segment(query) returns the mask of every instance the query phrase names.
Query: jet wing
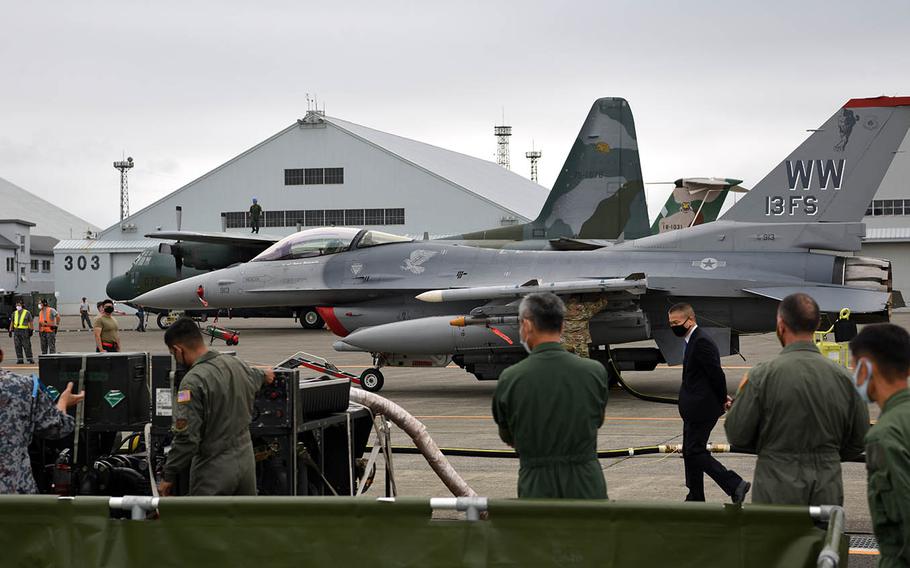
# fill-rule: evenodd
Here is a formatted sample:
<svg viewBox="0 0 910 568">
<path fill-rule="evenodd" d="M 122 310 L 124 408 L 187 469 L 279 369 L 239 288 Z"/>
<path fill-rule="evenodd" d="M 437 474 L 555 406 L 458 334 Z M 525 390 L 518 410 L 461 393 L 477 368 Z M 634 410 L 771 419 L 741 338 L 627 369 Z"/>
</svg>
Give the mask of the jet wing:
<svg viewBox="0 0 910 568">
<path fill-rule="evenodd" d="M 880 313 L 888 310 L 891 294 L 885 291 L 854 288 L 839 286 L 804 285 L 800 286 L 768 287 L 764 288 L 744 289 L 744 292 L 779 301 L 791 294 L 801 292 L 808 294 L 817 302 L 822 312 L 835 313 L 846 307 L 856 314 L 867 313 Z"/>
<path fill-rule="evenodd" d="M 636 273 L 625 278 L 593 279 L 541 283 L 535 280 L 522 285 L 489 286 L 465 288 L 430 290 L 416 296 L 417 299 L 426 302 L 442 302 L 472 300 L 484 300 L 506 298 L 515 298 L 538 292 L 551 292 L 557 294 L 602 293 L 623 292 L 640 295 L 646 291 L 647 281 L 644 274 Z"/>
<path fill-rule="evenodd" d="M 144 235 L 149 238 L 204 243 L 261 248 L 267 248 L 284 237 L 254 234 L 232 234 L 220 232 L 164 231 L 157 231 Z"/>
</svg>

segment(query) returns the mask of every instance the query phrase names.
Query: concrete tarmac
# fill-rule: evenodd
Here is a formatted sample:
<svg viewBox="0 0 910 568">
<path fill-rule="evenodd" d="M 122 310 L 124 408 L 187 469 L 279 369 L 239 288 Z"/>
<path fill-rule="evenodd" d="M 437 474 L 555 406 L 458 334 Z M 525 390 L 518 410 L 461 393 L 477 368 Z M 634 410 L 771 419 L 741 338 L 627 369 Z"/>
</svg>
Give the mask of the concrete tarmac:
<svg viewBox="0 0 910 568">
<path fill-rule="evenodd" d="M 496 381 L 479 381 L 456 366 L 439 369 L 384 368 L 385 385 L 380 394 L 396 402 L 424 422 L 439 447 L 508 449 L 500 439 L 489 409 Z M 336 338 L 329 332 L 305 330 L 292 321 L 273 319 L 222 320 L 219 325 L 240 330 L 240 344 L 232 348 L 245 360 L 257 365 L 271 365 L 300 350 L 327 358 L 346 371 L 358 374 L 372 365 L 369 354 L 334 352 L 331 347 Z M 599 450 L 682 442 L 682 424 L 675 405 L 645 402 L 621 390 L 612 390 L 607 408 L 607 419 L 599 434 Z M 680 454 L 627 457 L 601 460 L 610 499 L 621 500 L 682 502 L 687 494 Z M 478 494 L 495 498 L 515 498 L 518 466 L 517 459 L 451 457 L 450 462 Z M 399 495 L 428 497 L 445 496 L 449 493 L 420 456 L 395 455 L 394 464 Z M 844 463 L 843 470 L 848 533 L 872 533 L 866 497 L 866 471 L 863 463 Z M 774 333 L 741 338 L 743 357 L 723 358 L 729 392 L 734 393 L 743 374 L 755 363 L 773 358 L 781 350 Z M 682 368 L 662 366 L 651 372 L 626 372 L 625 379 L 633 388 L 648 394 L 676 397 Z M 166 353 L 162 332 L 152 322 L 146 333 L 135 332 L 136 317 L 120 316 L 123 350 Z M 57 341 L 58 352 L 94 351 L 94 341 L 89 331 L 80 331 L 78 317 L 65 317 Z M 749 481 L 753 477 L 756 457 L 748 455 L 718 454 L 719 461 Z M 4 367 L 27 375 L 38 370 L 36 365 L 11 365 L 15 360 L 12 339 L 3 337 L 0 344 L 5 353 Z M 727 496 L 706 476 L 706 500 L 726 503 Z M 874 557 L 851 556 L 850 566 L 874 566 Z M 711 442 L 726 443 L 722 417 L 711 437 Z M 399 431 L 393 430 L 393 444 L 410 446 L 410 440 Z M 910 314 L 895 314 L 894 323 L 910 327 Z M 40 351 L 37 333 L 33 341 L 36 357 Z M 215 349 L 227 350 L 223 341 L 214 341 Z M 877 406 L 869 407 L 873 420 L 879 415 Z M 379 474 L 371 493 L 382 487 Z"/>
</svg>

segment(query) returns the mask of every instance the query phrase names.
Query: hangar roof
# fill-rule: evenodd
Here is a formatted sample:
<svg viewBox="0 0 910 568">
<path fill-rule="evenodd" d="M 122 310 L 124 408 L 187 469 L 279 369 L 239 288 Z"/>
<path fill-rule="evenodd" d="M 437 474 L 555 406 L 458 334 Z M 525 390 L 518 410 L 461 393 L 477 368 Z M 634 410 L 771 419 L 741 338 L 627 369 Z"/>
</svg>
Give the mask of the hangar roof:
<svg viewBox="0 0 910 568">
<path fill-rule="evenodd" d="M 53 237 L 32 235 L 30 239 L 30 252 L 34 254 L 45 254 L 52 255 L 54 247 L 60 240 Z"/>
<path fill-rule="evenodd" d="M 162 241 L 149 239 L 129 240 L 119 240 L 69 239 L 60 241 L 54 248 L 55 252 L 92 250 L 97 251 L 125 251 L 129 252 L 134 251 L 138 252 L 150 248 L 157 247 Z"/>
<path fill-rule="evenodd" d="M 16 185 L 0 177 L 0 201 L 3 205 L 3 214 L 4 218 L 23 219 L 36 224 L 31 230 L 32 234 L 46 235 L 59 239 L 68 239 L 84 235 L 87 229 L 96 232 L 100 228 L 68 212 Z"/>
<path fill-rule="evenodd" d="M 354 136 L 394 154 L 400 158 L 447 180 L 464 189 L 529 219 L 536 218 L 548 194 L 546 188 L 502 167 L 495 163 L 410 139 L 391 134 L 332 117 L 325 117 L 326 121 Z"/>
<path fill-rule="evenodd" d="M 344 132 L 449 182 L 466 191 L 528 219 L 536 219 L 550 191 L 546 188 L 502 167 L 495 163 L 380 131 L 336 118 L 320 116 L 301 119 L 270 137 L 183 186 L 138 211 L 133 212 L 124 223 L 154 207 L 174 194 L 187 190 L 203 179 L 300 126 L 304 121 L 323 120 Z M 122 222 L 117 222 L 101 232 L 101 238 L 114 234 Z"/>
</svg>

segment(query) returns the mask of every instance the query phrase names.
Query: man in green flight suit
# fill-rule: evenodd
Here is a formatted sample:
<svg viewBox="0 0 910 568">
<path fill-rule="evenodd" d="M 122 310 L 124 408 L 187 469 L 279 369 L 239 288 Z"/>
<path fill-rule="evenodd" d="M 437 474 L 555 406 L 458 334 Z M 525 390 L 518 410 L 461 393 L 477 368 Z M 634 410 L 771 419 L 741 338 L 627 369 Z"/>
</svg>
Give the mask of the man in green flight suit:
<svg viewBox="0 0 910 568">
<path fill-rule="evenodd" d="M 565 313 L 564 303 L 552 293 L 526 295 L 520 304 L 519 311 L 521 341 L 530 354 L 527 358 L 505 370 L 499 378 L 492 404 L 492 411 L 502 440 L 516 449 L 520 458 L 518 498 L 568 498 L 607 499 L 606 485 L 597 456 L 597 431 L 603 423 L 608 394 L 608 379 L 606 371 L 600 363 L 568 353 L 559 342 Z"/>
<path fill-rule="evenodd" d="M 868 409 L 859 396 L 846 369 L 823 356 L 812 340 L 820 320 L 818 304 L 809 296 L 798 292 L 782 299 L 777 312 L 777 336 L 784 348 L 774 361 L 756 364 L 744 377 L 725 421 L 726 436 L 732 445 L 756 450 L 758 455 L 753 484 L 753 503 L 808 505 L 843 505 L 841 461 L 859 456 L 863 450 L 863 440 L 869 425 Z"/>
<path fill-rule="evenodd" d="M 866 402 L 875 401 L 882 411 L 877 423 L 870 429 L 865 438 L 868 479 L 868 500 L 874 532 L 878 541 L 880 555 L 879 568 L 910 567 L 910 392 L 908 388 L 908 375 L 910 371 L 910 336 L 906 330 L 893 324 L 879 324 L 866 327 L 849 343 L 855 366 L 854 382 L 860 395 Z"/>
<path fill-rule="evenodd" d="M 178 389 L 174 406 L 174 438 L 164 469 L 164 479 L 159 485 L 160 495 L 172 494 L 174 483 L 182 471 L 190 468 L 189 495 L 256 495 L 256 488 L 254 455 L 249 430 L 255 394 L 264 383 L 271 383 L 274 379 L 274 371 L 253 369 L 236 357 L 209 351 L 195 322 L 188 318 L 181 318 L 171 325 L 165 334 L 164 340 L 176 361 L 188 369 Z"/>
<path fill-rule="evenodd" d="M 249 209 L 250 221 L 251 229 L 251 233 L 259 233 L 260 224 L 262 213 L 262 207 L 258 203 L 257 198 L 253 198 L 251 207 Z"/>
</svg>

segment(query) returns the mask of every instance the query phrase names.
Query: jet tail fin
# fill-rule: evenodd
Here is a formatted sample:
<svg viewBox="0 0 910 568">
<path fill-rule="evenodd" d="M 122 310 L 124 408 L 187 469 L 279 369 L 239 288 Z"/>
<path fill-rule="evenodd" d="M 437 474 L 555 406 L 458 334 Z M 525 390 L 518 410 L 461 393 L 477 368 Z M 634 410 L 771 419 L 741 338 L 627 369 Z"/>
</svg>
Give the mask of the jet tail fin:
<svg viewBox="0 0 910 568">
<path fill-rule="evenodd" d="M 762 180 L 743 198 L 723 216 L 723 220 L 766 223 L 823 222 L 860 222 L 863 217 L 910 128 L 910 97 L 880 97 L 863 99 L 851 99 Z"/>
<path fill-rule="evenodd" d="M 538 217 L 532 222 L 522 225 L 493 229 L 452 237 L 468 240 L 516 240 L 569 238 L 614 240 L 622 236 L 628 239 L 649 235 L 649 223 L 633 116 L 628 102 L 621 98 L 600 98 L 593 103 L 555 183 Z"/>
<path fill-rule="evenodd" d="M 594 103 L 583 125 L 541 212 L 532 225 L 535 236 L 548 238 L 571 237 L 586 239 L 615 239 L 623 236 L 628 239 L 640 237 L 649 233 L 648 216 L 641 170 L 634 119 L 629 103 L 623 98 L 601 98 Z"/>
<path fill-rule="evenodd" d="M 741 180 L 725 178 L 682 178 L 674 182 L 675 186 L 666 203 L 655 220 L 650 231 L 652 235 L 685 228 L 715 221 L 730 191 L 745 193 L 745 189 L 737 185 Z"/>
</svg>

